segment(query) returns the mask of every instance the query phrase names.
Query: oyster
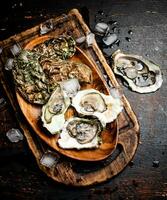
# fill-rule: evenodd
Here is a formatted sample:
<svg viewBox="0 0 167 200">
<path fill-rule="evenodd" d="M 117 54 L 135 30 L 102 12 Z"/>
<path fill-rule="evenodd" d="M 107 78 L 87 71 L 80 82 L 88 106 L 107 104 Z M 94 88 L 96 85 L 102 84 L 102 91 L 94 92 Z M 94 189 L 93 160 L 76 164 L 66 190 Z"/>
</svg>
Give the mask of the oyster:
<svg viewBox="0 0 167 200">
<path fill-rule="evenodd" d="M 57 86 L 57 81 L 63 79 L 61 80 L 67 79 L 71 77 L 74 77 L 74 73 L 81 77 L 80 75 L 82 70 L 86 68 L 77 67 L 78 70 L 75 69 L 70 71 L 69 74 L 64 68 L 69 64 L 65 64 L 65 59 L 72 57 L 76 51 L 74 39 L 70 36 L 63 36 L 58 38 L 50 39 L 38 45 L 32 50 L 24 50 L 18 51 L 20 52 L 16 54 L 13 62 L 14 66 L 12 71 L 16 86 L 18 90 L 27 101 L 31 103 L 40 104 L 45 104 L 48 100 L 50 96 L 53 91 Z M 50 69 L 48 66 L 50 66 L 50 63 L 60 67 Z M 65 75 L 59 78 L 59 74 L 68 73 L 69 76 Z M 85 78 L 85 74 L 82 72 L 82 78 Z M 59 70 L 61 66 L 63 71 Z M 73 66 L 71 64 L 71 69 Z"/>
<path fill-rule="evenodd" d="M 43 123 L 43 126 L 48 129 L 48 131 L 54 134 L 60 131 L 62 128 L 65 122 L 65 119 L 64 114 L 68 108 L 70 104 L 70 100 L 68 96 L 66 94 L 61 88 L 60 86 L 57 86 L 56 90 L 53 92 L 48 101 L 42 108 L 42 112 L 41 119 Z"/>
<path fill-rule="evenodd" d="M 98 90 L 92 89 L 85 89 L 87 90 L 82 90 L 78 92 L 74 98 L 72 100 L 72 105 L 77 111 L 79 113 L 83 115 L 94 116 L 98 118 L 105 127 L 106 123 L 109 123 L 116 119 L 118 115 L 122 110 L 123 109 L 121 100 L 118 98 L 114 98 L 110 95 L 106 95 L 102 93 L 101 94 Z"/>
<path fill-rule="evenodd" d="M 68 149 L 74 149 L 93 148 L 97 148 L 99 145 L 99 135 L 102 130 L 102 127 L 100 122 L 96 119 L 90 119 L 74 117 L 75 118 L 70 118 L 64 125 L 61 133 L 60 134 L 60 139 L 58 139 L 58 143 L 61 148 Z"/>
<path fill-rule="evenodd" d="M 86 64 L 69 61 L 59 60 L 58 62 L 56 59 L 48 58 L 44 58 L 40 60 L 40 63 L 44 71 L 49 78 L 50 76 L 50 81 L 53 82 L 57 82 L 69 79 L 77 78 L 79 81 L 80 82 L 84 82 L 91 83 L 92 81 L 92 71 Z"/>
<path fill-rule="evenodd" d="M 55 58 L 59 58 L 63 60 L 65 60 L 71 57 L 75 54 L 76 48 L 75 49 L 76 44 L 75 40 L 70 36 L 63 36 L 56 38 L 52 38 L 46 41 L 45 42 L 38 45 L 33 49 L 33 52 L 39 53 L 45 57 L 51 58 L 49 57 Z"/>
<path fill-rule="evenodd" d="M 48 100 L 53 90 L 57 87 L 57 83 L 55 82 L 51 82 L 44 72 L 38 61 L 39 57 L 39 54 L 35 54 L 32 52 L 28 50 L 22 50 L 14 59 L 13 64 L 14 62 L 14 66 L 12 70 L 13 75 L 15 83 L 15 84 L 18 90 L 27 101 L 31 103 L 41 104 L 45 104 Z"/>
<path fill-rule="evenodd" d="M 141 93 L 146 93 L 153 92 L 160 88 L 163 82 L 162 77 L 161 71 L 158 65 L 155 64 L 151 61 L 149 61 L 140 56 L 134 55 L 130 55 L 122 53 L 119 49 L 112 55 L 113 59 L 113 66 L 114 73 L 123 77 L 126 82 L 127 82 L 129 87 L 134 91 Z"/>
</svg>

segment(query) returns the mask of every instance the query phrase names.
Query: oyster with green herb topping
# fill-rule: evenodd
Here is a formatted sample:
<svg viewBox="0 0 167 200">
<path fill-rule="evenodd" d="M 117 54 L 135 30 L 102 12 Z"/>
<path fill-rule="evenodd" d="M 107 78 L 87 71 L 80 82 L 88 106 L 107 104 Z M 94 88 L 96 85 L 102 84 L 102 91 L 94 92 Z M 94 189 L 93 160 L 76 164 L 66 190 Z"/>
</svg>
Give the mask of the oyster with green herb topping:
<svg viewBox="0 0 167 200">
<path fill-rule="evenodd" d="M 58 58 L 64 60 L 65 60 L 71 57 L 75 54 L 76 48 L 75 46 L 76 44 L 75 40 L 70 36 L 61 36 L 57 38 L 52 38 L 48 40 L 47 40 L 43 43 L 36 46 L 33 50 L 33 52 L 39 53 L 43 56 L 50 58 Z"/>
<path fill-rule="evenodd" d="M 18 56 L 14 58 L 14 67 L 12 71 L 17 90 L 21 93 L 21 94 L 28 102 L 38 104 L 45 104 L 48 100 L 53 90 L 57 87 L 57 83 L 55 82 L 50 82 L 49 78 L 47 77 L 38 61 L 40 54 L 35 54 L 32 52 L 28 50 L 22 50 Z"/>
</svg>

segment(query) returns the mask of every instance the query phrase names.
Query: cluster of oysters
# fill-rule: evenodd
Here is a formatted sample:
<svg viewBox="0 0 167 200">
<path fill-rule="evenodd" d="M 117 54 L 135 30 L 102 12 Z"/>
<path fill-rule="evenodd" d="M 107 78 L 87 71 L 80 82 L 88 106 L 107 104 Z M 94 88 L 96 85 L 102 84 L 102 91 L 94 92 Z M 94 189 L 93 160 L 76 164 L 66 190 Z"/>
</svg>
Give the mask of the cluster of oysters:
<svg viewBox="0 0 167 200">
<path fill-rule="evenodd" d="M 54 59 L 54 61 L 60 62 L 73 56 L 76 50 L 75 46 L 75 42 L 72 37 L 68 36 L 69 37 L 63 37 L 51 39 L 37 46 L 32 50 L 23 50 L 15 57 L 14 62 L 13 75 L 17 89 L 28 102 L 33 103 L 44 105 L 47 102 L 50 96 L 53 91 L 57 86 L 57 81 L 52 81 L 48 73 L 44 72 L 47 70 L 49 71 L 53 70 L 48 67 L 44 67 L 44 65 Z M 67 77 L 70 74 L 66 74 Z"/>
<path fill-rule="evenodd" d="M 110 95 L 106 95 L 94 89 L 82 89 L 82 84 L 85 83 L 91 85 L 93 80 L 92 71 L 87 65 L 69 60 L 75 53 L 76 49 L 75 42 L 73 38 L 69 36 L 65 36 L 57 38 L 50 39 L 38 45 L 31 50 L 24 50 L 15 58 L 14 63 L 13 75 L 18 90 L 29 103 L 41 104 L 42 108 L 41 119 L 45 128 L 52 134 L 59 133 L 58 145 L 65 149 L 70 149 L 97 148 L 99 145 L 99 139 L 101 131 L 106 128 L 106 124 L 112 122 L 122 110 L 122 104 L 120 98 L 115 98 Z M 75 109 L 75 114 L 67 117 L 67 115 L 69 108 Z"/>
</svg>

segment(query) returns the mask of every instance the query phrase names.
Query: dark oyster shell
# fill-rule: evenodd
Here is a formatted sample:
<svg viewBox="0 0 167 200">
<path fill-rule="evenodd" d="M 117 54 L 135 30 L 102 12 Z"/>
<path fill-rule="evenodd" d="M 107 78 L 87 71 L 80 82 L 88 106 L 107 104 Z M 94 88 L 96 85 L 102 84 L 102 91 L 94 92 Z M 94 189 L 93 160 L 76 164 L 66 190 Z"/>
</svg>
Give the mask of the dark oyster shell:
<svg viewBox="0 0 167 200">
<path fill-rule="evenodd" d="M 14 67 L 12 71 L 16 86 L 18 90 L 27 101 L 31 103 L 41 104 L 45 104 L 49 98 L 53 90 L 57 85 L 57 84 L 58 83 L 54 82 L 51 83 L 46 75 L 38 61 L 38 60 L 40 56 L 39 54 L 35 54 L 32 52 L 27 50 L 23 50 L 14 60 Z"/>
<path fill-rule="evenodd" d="M 62 36 L 58 38 L 53 38 L 48 40 L 43 43 L 36 46 L 33 50 L 35 52 L 39 53 L 44 56 L 50 58 L 59 58 L 63 60 L 65 60 L 71 57 L 75 54 L 76 48 L 75 49 L 76 44 L 75 40 L 70 36 Z"/>
</svg>

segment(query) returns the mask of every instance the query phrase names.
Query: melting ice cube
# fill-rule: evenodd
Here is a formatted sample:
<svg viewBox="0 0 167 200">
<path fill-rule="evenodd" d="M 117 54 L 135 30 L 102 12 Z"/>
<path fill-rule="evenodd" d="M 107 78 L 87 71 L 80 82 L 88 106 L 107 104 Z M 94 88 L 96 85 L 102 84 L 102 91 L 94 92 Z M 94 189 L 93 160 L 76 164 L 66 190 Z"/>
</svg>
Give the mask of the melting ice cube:
<svg viewBox="0 0 167 200">
<path fill-rule="evenodd" d="M 97 23 L 95 27 L 95 31 L 100 34 L 107 34 L 109 31 L 109 27 L 106 23 L 102 22 L 98 23 Z"/>
<path fill-rule="evenodd" d="M 113 95 L 113 98 L 118 99 L 119 99 L 123 96 L 123 92 L 121 88 L 110 87 L 110 93 L 112 97 Z M 111 86 L 112 86 L 112 85 L 111 84 Z"/>
<path fill-rule="evenodd" d="M 44 166 L 50 168 L 51 168 L 56 165 L 59 159 L 59 155 L 56 153 L 48 150 L 48 151 L 45 152 L 42 156 L 40 160 L 40 163 Z"/>
<path fill-rule="evenodd" d="M 82 36 L 76 39 L 76 43 L 80 44 L 84 42 L 85 42 L 86 38 L 85 36 Z"/>
<path fill-rule="evenodd" d="M 23 135 L 19 129 L 11 128 L 13 129 L 8 130 L 6 134 L 6 135 L 11 142 L 15 143 L 21 140 L 23 140 Z"/>
<path fill-rule="evenodd" d="M 88 47 L 92 46 L 95 39 L 95 35 L 94 34 L 90 32 L 90 34 L 89 32 L 86 36 L 86 41 L 87 47 Z"/>
<path fill-rule="evenodd" d="M 15 56 L 19 54 L 21 50 L 21 46 L 18 44 L 14 44 L 10 49 L 13 55 Z"/>
<path fill-rule="evenodd" d="M 42 35 L 47 33 L 53 29 L 53 20 L 47 20 L 46 22 L 41 24 L 40 27 L 40 34 Z"/>
<path fill-rule="evenodd" d="M 103 40 L 104 44 L 108 46 L 116 42 L 117 38 L 117 36 L 114 32 L 113 34 L 109 34 L 103 38 Z"/>
<path fill-rule="evenodd" d="M 13 67 L 13 60 L 15 59 L 11 58 L 8 58 L 5 64 L 5 70 L 11 70 Z"/>
</svg>

